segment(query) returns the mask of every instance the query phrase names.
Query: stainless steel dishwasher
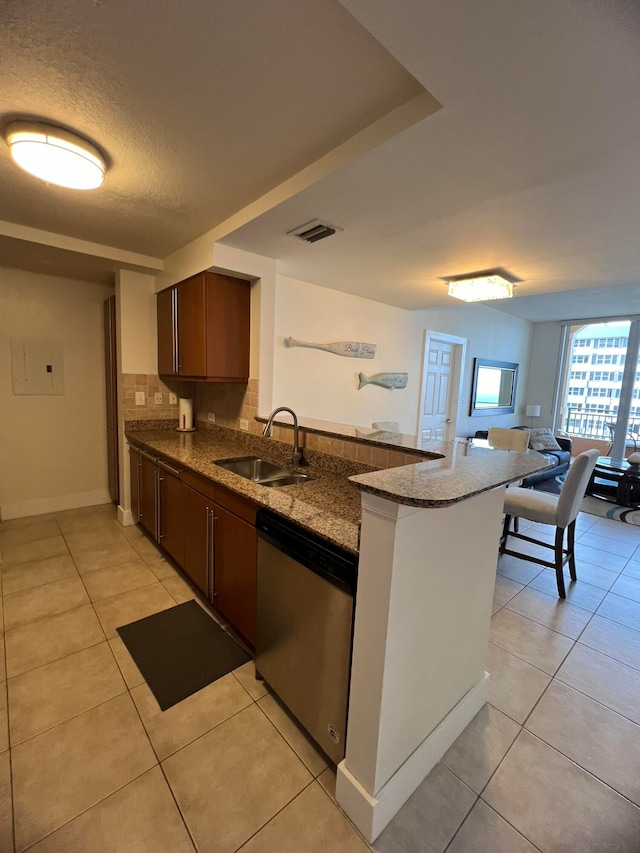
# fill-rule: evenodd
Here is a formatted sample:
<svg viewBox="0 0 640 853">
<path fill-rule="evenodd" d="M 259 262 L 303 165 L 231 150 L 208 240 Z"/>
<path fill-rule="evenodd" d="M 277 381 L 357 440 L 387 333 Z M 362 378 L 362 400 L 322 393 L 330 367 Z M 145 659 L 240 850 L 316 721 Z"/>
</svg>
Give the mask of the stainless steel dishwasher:
<svg viewBox="0 0 640 853">
<path fill-rule="evenodd" d="M 258 532 L 258 596 L 256 650 L 256 670 L 335 764 L 344 758 L 352 640 L 353 602 L 359 558 L 262 509 L 257 515 L 256 524 Z"/>
</svg>

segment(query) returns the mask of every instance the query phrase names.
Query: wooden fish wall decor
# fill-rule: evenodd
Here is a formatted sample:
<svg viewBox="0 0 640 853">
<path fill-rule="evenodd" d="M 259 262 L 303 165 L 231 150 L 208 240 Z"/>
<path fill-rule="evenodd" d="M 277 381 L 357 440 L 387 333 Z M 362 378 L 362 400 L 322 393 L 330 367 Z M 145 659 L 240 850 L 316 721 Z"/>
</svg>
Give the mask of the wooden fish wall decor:
<svg viewBox="0 0 640 853">
<path fill-rule="evenodd" d="M 377 344 L 347 341 L 323 344 L 300 341 L 290 337 L 284 339 L 284 347 L 300 347 L 317 349 L 345 357 L 374 359 L 377 348 Z"/>
<path fill-rule="evenodd" d="M 408 373 L 380 373 L 370 377 L 361 372 L 359 375 L 359 381 L 358 390 L 360 390 L 366 385 L 375 385 L 389 390 L 406 388 L 408 380 Z"/>
</svg>

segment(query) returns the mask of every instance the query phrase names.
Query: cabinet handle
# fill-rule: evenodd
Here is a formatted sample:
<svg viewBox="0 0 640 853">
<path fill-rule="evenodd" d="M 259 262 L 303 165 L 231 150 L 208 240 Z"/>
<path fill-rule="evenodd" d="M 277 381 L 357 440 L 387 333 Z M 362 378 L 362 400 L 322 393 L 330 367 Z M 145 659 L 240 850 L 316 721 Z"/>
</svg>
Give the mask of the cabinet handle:
<svg viewBox="0 0 640 853">
<path fill-rule="evenodd" d="M 211 547 L 210 551 L 211 555 L 211 601 L 213 603 L 217 595 L 215 588 L 215 523 L 217 520 L 213 509 L 211 509 L 210 516 L 210 529 Z"/>
<path fill-rule="evenodd" d="M 155 476 L 155 495 L 156 537 L 156 541 L 159 543 L 162 538 L 161 529 L 161 515 L 160 482 L 165 478 L 160 478 L 159 472 L 156 469 Z"/>
<path fill-rule="evenodd" d="M 206 595 L 208 600 L 211 600 L 211 594 L 210 571 L 211 564 L 210 553 L 210 532 L 209 521 L 210 509 L 207 505 L 206 510 L 206 548 L 205 552 L 206 576 Z"/>
<path fill-rule="evenodd" d="M 179 477 L 181 473 L 181 469 L 174 468 L 167 463 L 162 460 L 157 460 L 157 465 L 172 474 Z"/>
<path fill-rule="evenodd" d="M 179 353 L 178 330 L 178 291 L 176 287 L 172 291 L 172 300 L 171 304 L 172 310 L 172 325 L 173 347 L 173 372 L 175 373 L 179 372 Z"/>
</svg>

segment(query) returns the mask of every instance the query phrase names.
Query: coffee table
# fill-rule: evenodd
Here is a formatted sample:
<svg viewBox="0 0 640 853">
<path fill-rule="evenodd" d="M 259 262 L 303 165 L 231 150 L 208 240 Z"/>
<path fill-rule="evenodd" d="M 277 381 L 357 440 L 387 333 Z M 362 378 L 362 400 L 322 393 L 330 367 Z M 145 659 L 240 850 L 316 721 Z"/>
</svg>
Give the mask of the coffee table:
<svg viewBox="0 0 640 853">
<path fill-rule="evenodd" d="M 587 494 L 622 506 L 640 508 L 640 466 L 632 465 L 623 459 L 617 459 L 610 457 L 599 457 L 586 490 Z"/>
</svg>

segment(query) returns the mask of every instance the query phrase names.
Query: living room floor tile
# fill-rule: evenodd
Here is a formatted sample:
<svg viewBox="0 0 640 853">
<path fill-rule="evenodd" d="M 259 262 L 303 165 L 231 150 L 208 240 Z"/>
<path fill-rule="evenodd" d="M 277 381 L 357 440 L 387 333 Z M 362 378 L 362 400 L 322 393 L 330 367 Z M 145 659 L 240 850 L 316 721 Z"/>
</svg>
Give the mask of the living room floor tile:
<svg viewBox="0 0 640 853">
<path fill-rule="evenodd" d="M 623 573 L 618 578 L 611 588 L 611 593 L 631 599 L 637 602 L 640 602 L 640 579 L 634 578 Z"/>
<path fill-rule="evenodd" d="M 14 850 L 13 835 L 13 818 L 12 795 L 10 755 L 8 751 L 0 752 L 0 850 L 5 851 L 9 853 Z"/>
<path fill-rule="evenodd" d="M 577 582 L 571 582 L 569 577 L 565 575 L 565 584 L 566 602 L 594 613 L 606 595 L 606 590 L 600 588 L 584 582 L 579 575 Z M 546 569 L 530 582 L 529 587 L 539 590 L 553 597 L 558 597 L 556 577 L 555 571 Z"/>
<path fill-rule="evenodd" d="M 273 694 L 267 694 L 258 701 L 258 705 L 300 759 L 315 778 L 327 767 L 329 760 L 299 724 Z"/>
<path fill-rule="evenodd" d="M 3 546 L 2 555 L 3 567 L 7 568 L 25 563 L 35 562 L 41 560 L 51 557 L 68 554 L 68 550 L 64 539 L 60 534 L 56 536 L 32 542 L 26 543 L 9 548 Z"/>
<path fill-rule="evenodd" d="M 527 586 L 506 604 L 506 608 L 530 619 L 572 639 L 577 639 L 592 616 L 591 612 L 575 606 L 559 598 L 557 594 L 553 596 Z"/>
<path fill-rule="evenodd" d="M 86 853 L 95 851 L 101 853 L 119 853 L 123 851 L 169 851 L 173 853 L 194 853 L 194 848 L 166 781 L 159 767 L 154 767 L 30 848 L 30 853 Z"/>
<path fill-rule="evenodd" d="M 314 782 L 305 789 L 242 847 L 242 853 L 301 853 L 328 853 L 366 853 L 370 849 L 341 811 L 331 800 L 318 783 Z"/>
<path fill-rule="evenodd" d="M 108 641 L 122 675 L 127 685 L 130 690 L 137 685 L 144 683 L 144 679 L 138 668 L 119 635 L 108 640 Z"/>
<path fill-rule="evenodd" d="M 494 605 L 502 606 L 515 596 L 520 590 L 524 588 L 524 585 L 500 574 L 496 574 L 496 578 L 493 597 Z"/>
<path fill-rule="evenodd" d="M 197 597 L 195 592 L 191 585 L 185 581 L 182 577 L 177 576 L 163 579 L 162 583 L 164 587 L 178 604 L 194 599 Z"/>
<path fill-rule="evenodd" d="M 5 633 L 6 656 L 8 677 L 14 676 L 63 657 L 72 653 L 104 641 L 105 636 L 91 604 L 13 629 Z"/>
<path fill-rule="evenodd" d="M 603 551 L 607 553 L 627 558 L 628 559 L 633 555 L 638 545 L 637 539 L 625 539 L 615 536 L 609 537 L 595 533 L 597 532 L 590 532 L 582 535 L 578 541 L 580 546 L 589 546 Z"/>
<path fill-rule="evenodd" d="M 91 600 L 96 601 L 100 600 L 154 583 L 158 580 L 141 558 L 137 558 L 133 561 L 93 571 L 85 574 L 83 580 Z"/>
<path fill-rule="evenodd" d="M 578 643 L 569 655 L 557 674 L 557 679 L 640 725 L 640 672 L 590 648 Z"/>
<path fill-rule="evenodd" d="M 24 544 L 37 541 L 44 539 L 48 539 L 60 536 L 60 529 L 53 516 L 39 520 L 40 516 L 32 517 L 32 523 L 11 529 L 7 530 L 0 530 L 0 539 L 3 549 L 11 549 Z"/>
<path fill-rule="evenodd" d="M 114 698 L 23 743 L 12 749 L 16 845 L 18 852 L 23 850 L 146 771 L 157 763 L 152 749 L 131 699 L 127 694 Z"/>
<path fill-rule="evenodd" d="M 640 810 L 587 772 L 528 732 L 522 731 L 481 797 L 541 851 L 579 851 L 583 853 L 601 853 L 605 850 L 621 853 L 637 853 L 637 841 L 640 836 Z"/>
<path fill-rule="evenodd" d="M 252 705 L 164 761 L 163 768 L 200 853 L 229 853 L 236 850 L 312 781 L 312 776 L 258 708 Z"/>
<path fill-rule="evenodd" d="M 89 600 L 83 583 L 79 576 L 75 576 L 52 582 L 32 589 L 3 596 L 4 602 L 5 629 L 8 630 L 88 604 Z"/>
<path fill-rule="evenodd" d="M 150 585 L 105 599 L 94 603 L 94 608 L 108 639 L 117 636 L 117 628 L 174 606 L 175 602 L 160 582 Z"/>
<path fill-rule="evenodd" d="M 252 660 L 235 669 L 232 673 L 238 680 L 255 702 L 270 692 L 265 682 L 255 678 L 255 665 L 253 660 Z"/>
<path fill-rule="evenodd" d="M 575 545 L 576 562 L 580 565 L 580 563 L 587 563 L 594 566 L 603 568 L 613 573 L 619 573 L 625 566 L 629 558 L 610 552 L 606 540 L 603 548 L 595 548 L 589 545 L 583 544 L 580 539 Z"/>
<path fill-rule="evenodd" d="M 622 575 L 624 576 L 628 576 L 640 579 L 640 561 L 636 559 L 629 561 L 623 570 Z"/>
<path fill-rule="evenodd" d="M 640 671 L 640 632 L 617 623 L 596 614 L 580 637 L 580 643 L 615 659 Z"/>
<path fill-rule="evenodd" d="M 229 673 L 162 712 L 146 682 L 132 689 L 131 694 L 159 760 L 163 760 L 250 705 L 253 701 L 234 677 Z"/>
<path fill-rule="evenodd" d="M 482 800 L 478 799 L 451 844 L 447 849 L 447 853 L 538 853 L 534 847 L 495 811 Z"/>
<path fill-rule="evenodd" d="M 22 564 L 2 570 L 2 594 L 8 595 L 26 590 L 66 578 L 78 576 L 77 568 L 70 555 L 66 554 L 47 558 L 34 562 Z"/>
<path fill-rule="evenodd" d="M 573 642 L 568 638 L 517 613 L 503 608 L 491 618 L 490 641 L 552 676 L 573 646 Z"/>
<path fill-rule="evenodd" d="M 443 765 L 438 763 L 383 831 L 371 848 L 378 853 L 443 853 L 455 833 L 471 809 L 477 796 Z"/>
<path fill-rule="evenodd" d="M 527 722 L 525 728 L 634 803 L 640 806 L 640 776 L 637 771 L 640 764 L 640 726 L 571 688 L 554 680 L 537 705 Z"/>
<path fill-rule="evenodd" d="M 86 530 L 90 529 L 94 531 L 100 529 L 111 529 L 111 521 L 99 506 L 91 506 L 55 512 L 54 517 L 64 535 L 87 531 Z"/>
<path fill-rule="evenodd" d="M 589 562 L 584 560 L 576 551 L 576 572 L 578 580 L 607 591 L 609 590 L 619 575 L 619 570 L 611 571 L 606 560 L 603 560 L 602 565 L 594 565 Z M 566 585 L 570 581 L 569 574 L 565 567 L 565 581 Z"/>
<path fill-rule="evenodd" d="M 514 581 L 523 585 L 530 583 L 542 570 L 542 567 L 536 565 L 509 555 L 500 555 L 497 565 L 497 573 Z"/>
<path fill-rule="evenodd" d="M 489 704 L 486 704 L 448 750 L 440 761 L 476 793 L 479 795 L 520 731 L 521 726 Z"/>
<path fill-rule="evenodd" d="M 128 542 L 125 537 L 121 536 L 114 543 L 95 546 L 88 546 L 82 549 L 76 549 L 72 551 L 72 555 L 81 575 L 95 570 L 133 561 L 138 555 Z"/>
<path fill-rule="evenodd" d="M 522 724 L 550 682 L 552 677 L 506 651 L 490 643 L 489 648 L 489 702 L 516 722 Z"/>
<path fill-rule="evenodd" d="M 640 602 L 635 601 L 625 597 L 610 592 L 606 596 L 596 612 L 598 615 L 619 623 L 628 627 L 640 630 Z"/>
<path fill-rule="evenodd" d="M 8 721 L 8 702 L 7 683 L 4 681 L 0 683 L 0 754 L 9 748 Z"/>
<path fill-rule="evenodd" d="M 110 699 L 126 691 L 126 687 L 107 642 L 104 642 L 8 680 L 11 745 L 15 745 Z"/>
</svg>

